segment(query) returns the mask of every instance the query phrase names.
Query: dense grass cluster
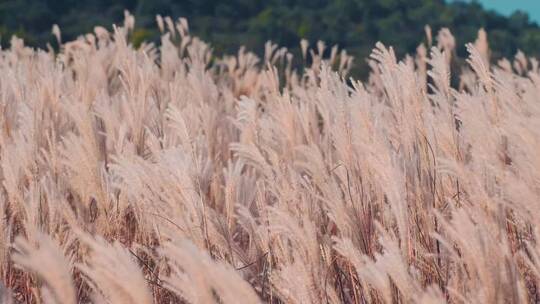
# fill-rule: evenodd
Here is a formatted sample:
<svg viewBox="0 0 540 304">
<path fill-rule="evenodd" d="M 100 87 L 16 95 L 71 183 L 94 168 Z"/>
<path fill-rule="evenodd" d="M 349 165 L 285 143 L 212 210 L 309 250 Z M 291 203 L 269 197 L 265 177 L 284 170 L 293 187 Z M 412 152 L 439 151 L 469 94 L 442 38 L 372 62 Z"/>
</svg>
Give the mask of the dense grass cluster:
<svg viewBox="0 0 540 304">
<path fill-rule="evenodd" d="M 335 48 L 327 52 L 322 41 L 313 47 L 302 41 L 304 69 L 297 71 L 290 53 L 269 43 L 263 59 L 241 49 L 236 56 L 214 58 L 208 45 L 189 34 L 186 20 L 157 19 L 163 35 L 160 46 L 144 45 L 137 49 L 126 43 L 134 22 L 128 14 L 125 24 L 111 33 L 101 28 L 75 41 L 63 43 L 60 52 L 32 50 L 14 37 L 11 48 L 0 51 L 0 255 L 1 299 L 29 303 L 140 303 L 523 303 L 539 301 L 540 264 L 540 73 L 537 61 L 518 54 L 514 60 L 490 64 L 486 34 L 480 30 L 477 42 L 468 45 L 470 65 L 458 71 L 449 70 L 456 42 L 446 28 L 418 48 L 417 55 L 398 62 L 391 48 L 378 44 L 370 57 L 371 75 L 366 84 L 345 77 L 352 64 L 351 57 Z M 459 75 L 459 86 L 450 86 L 451 75 Z M 53 29 L 60 41 L 60 29 Z"/>
</svg>

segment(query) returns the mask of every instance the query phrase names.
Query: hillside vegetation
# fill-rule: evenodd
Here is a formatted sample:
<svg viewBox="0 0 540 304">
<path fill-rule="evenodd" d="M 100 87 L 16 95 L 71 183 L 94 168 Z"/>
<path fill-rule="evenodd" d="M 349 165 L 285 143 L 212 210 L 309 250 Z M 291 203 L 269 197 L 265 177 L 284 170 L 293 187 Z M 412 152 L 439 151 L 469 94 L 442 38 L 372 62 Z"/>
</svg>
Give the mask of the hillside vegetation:
<svg viewBox="0 0 540 304">
<path fill-rule="evenodd" d="M 60 28 L 53 28 L 61 51 L 28 49 L 22 40 L 13 37 L 10 48 L 0 50 L 0 260 L 0 300 L 4 303 L 137 303 L 530 303 L 539 301 L 540 271 L 540 73 L 538 61 L 521 54 L 491 65 L 487 34 L 482 29 L 468 46 L 467 68 L 452 69 L 457 42 L 447 28 L 428 36 L 415 55 L 399 60 L 391 47 L 378 43 L 370 55 L 370 77 L 363 83 L 347 77 L 353 62 L 348 54 L 335 47 L 301 41 L 299 57 L 269 42 L 262 58 L 241 48 L 233 56 L 213 56 L 209 45 L 190 34 L 186 19 L 156 18 L 162 42 L 132 47 L 135 19 L 127 13 L 124 24 L 109 31 L 101 27 L 75 41 L 63 41 Z M 301 72 L 290 62 L 304 62 Z M 451 77 L 460 81 L 452 87 Z"/>
<path fill-rule="evenodd" d="M 46 42 L 57 48 L 54 38 L 49 32 L 54 23 L 62 28 L 64 39 L 68 41 L 93 30 L 94 25 L 106 26 L 111 32 L 113 23 L 121 24 L 125 8 L 133 13 L 137 21 L 131 40 L 136 47 L 144 40 L 160 41 L 154 17 L 158 14 L 171 16 L 175 19 L 183 16 L 189 20 L 192 34 L 212 43 L 214 54 L 219 55 L 235 53 L 241 45 L 261 56 L 265 55 L 263 44 L 269 40 L 288 49 L 299 58 L 301 52 L 297 42 L 304 38 L 312 43 L 321 40 L 346 49 L 358 59 L 350 72 L 357 77 L 367 78 L 368 65 L 365 61 L 377 41 L 393 46 L 398 56 L 414 53 L 424 33 L 424 25 L 430 25 L 435 33 L 445 27 L 452 29 L 457 41 L 456 50 L 461 57 L 467 57 L 465 43 L 475 40 L 477 29 L 483 28 L 490 33 L 489 38 L 493 58 L 512 57 L 520 50 L 531 56 L 540 57 L 540 27 L 530 21 L 525 12 L 517 12 L 508 17 L 484 9 L 480 4 L 473 2 L 434 0 L 180 0 L 96 0 L 90 1 L 68 0 L 5 0 L 0 2 L 0 43 L 7 48 L 12 33 L 24 39 L 28 45 L 46 48 Z"/>
</svg>

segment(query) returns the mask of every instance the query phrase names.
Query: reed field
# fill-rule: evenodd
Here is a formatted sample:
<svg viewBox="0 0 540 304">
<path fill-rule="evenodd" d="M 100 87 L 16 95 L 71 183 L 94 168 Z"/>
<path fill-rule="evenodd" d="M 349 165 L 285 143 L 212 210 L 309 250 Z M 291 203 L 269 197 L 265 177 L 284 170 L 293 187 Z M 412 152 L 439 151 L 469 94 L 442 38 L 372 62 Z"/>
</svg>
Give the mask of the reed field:
<svg viewBox="0 0 540 304">
<path fill-rule="evenodd" d="M 186 19 L 155 18 L 162 35 L 160 44 L 144 43 L 136 49 L 128 42 L 136 20 L 126 12 L 125 22 L 111 30 L 100 27 L 74 41 L 62 41 L 61 28 L 53 27 L 60 48 L 41 50 L 26 47 L 22 39 L 12 38 L 10 48 L 0 50 L 0 303 L 135 303 L 221 303 L 535 303 L 540 301 L 540 71 L 538 61 L 520 52 L 512 59 L 492 60 L 487 33 L 480 29 L 477 40 L 467 44 L 468 56 L 457 66 L 456 40 L 448 28 L 419 37 L 418 53 L 397 59 L 392 47 L 377 43 L 369 59 L 370 77 L 362 82 L 349 76 L 356 60 L 344 50 L 315 41 L 300 41 L 301 55 L 268 42 L 261 57 L 243 48 L 228 56 L 213 56 L 211 44 L 191 35 Z"/>
</svg>

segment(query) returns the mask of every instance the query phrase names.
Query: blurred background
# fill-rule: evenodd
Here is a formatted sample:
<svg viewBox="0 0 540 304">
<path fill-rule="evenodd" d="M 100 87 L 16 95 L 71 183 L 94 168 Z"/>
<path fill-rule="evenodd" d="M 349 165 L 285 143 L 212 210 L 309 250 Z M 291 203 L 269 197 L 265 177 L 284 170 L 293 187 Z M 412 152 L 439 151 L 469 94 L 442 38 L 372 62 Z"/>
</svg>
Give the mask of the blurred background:
<svg viewBox="0 0 540 304">
<path fill-rule="evenodd" d="M 465 56 L 464 44 L 475 40 L 479 28 L 483 27 L 487 31 L 493 58 L 513 57 L 518 49 L 531 56 L 540 56 L 540 0 L 332 0 L 94 0 L 90 1 L 72 0 L 0 0 L 0 42 L 3 47 L 8 46 L 11 35 L 15 34 L 25 40 L 28 45 L 43 47 L 48 43 L 57 47 L 51 32 L 52 24 L 58 24 L 62 32 L 63 40 L 67 41 L 92 30 L 95 25 L 103 25 L 110 29 L 112 24 L 122 22 L 124 9 L 128 10 L 136 17 L 136 28 L 130 38 L 135 47 L 145 40 L 158 41 L 159 35 L 155 19 L 156 14 L 174 17 L 187 17 L 192 33 L 211 43 L 216 54 L 235 53 L 241 44 L 251 50 L 261 54 L 265 41 L 270 40 L 297 53 L 300 39 L 305 38 L 313 43 L 320 39 L 330 45 L 337 44 L 356 57 L 361 69 L 363 62 L 362 58 L 368 56 L 377 40 L 394 47 L 399 56 L 414 52 L 418 45 L 426 40 L 424 26 L 429 24 L 433 29 L 434 37 L 440 28 L 448 27 L 456 37 L 458 55 Z"/>
<path fill-rule="evenodd" d="M 521 10 L 527 12 L 532 20 L 536 22 L 540 22 L 540 1 L 536 0 L 481 0 L 477 2 L 482 4 L 489 9 L 493 9 L 502 14 L 509 16 L 517 10 Z M 467 1 L 470 2 L 474 2 L 471 0 Z"/>
</svg>

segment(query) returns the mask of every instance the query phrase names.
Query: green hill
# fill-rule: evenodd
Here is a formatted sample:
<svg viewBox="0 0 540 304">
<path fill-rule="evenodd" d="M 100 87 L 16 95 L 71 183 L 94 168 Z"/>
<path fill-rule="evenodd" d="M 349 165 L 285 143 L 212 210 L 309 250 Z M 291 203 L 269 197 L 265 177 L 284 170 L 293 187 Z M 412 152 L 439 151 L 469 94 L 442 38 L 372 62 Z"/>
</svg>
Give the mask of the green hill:
<svg viewBox="0 0 540 304">
<path fill-rule="evenodd" d="M 124 8 L 136 16 L 137 28 L 132 38 L 136 44 L 142 40 L 159 40 L 155 18 L 156 14 L 188 18 L 193 33 L 210 42 L 217 53 L 235 52 L 239 45 L 245 45 L 248 49 L 261 52 L 265 41 L 271 40 L 282 46 L 297 50 L 300 39 L 305 38 L 313 42 L 320 39 L 330 44 L 338 44 L 360 59 L 367 56 L 377 40 L 393 46 L 399 55 L 414 51 L 417 46 L 424 38 L 424 25 L 430 24 L 435 34 L 441 27 L 449 27 L 457 38 L 458 53 L 464 54 L 463 44 L 474 40 L 478 29 L 482 27 L 487 30 L 494 57 L 512 57 L 519 48 L 530 55 L 536 56 L 540 55 L 540 27 L 535 23 L 531 22 L 526 14 L 519 12 L 507 17 L 485 9 L 478 3 L 446 2 L 442 0 L 221 0 L 186 0 L 182 1 L 164 0 L 103 0 L 89 1 L 67 0 L 0 0 L 0 30 L 1 42 L 4 47 L 9 43 L 9 38 L 13 33 L 24 38 L 29 45 L 44 47 L 47 41 L 54 45 L 50 29 L 55 22 L 60 26 L 65 41 L 92 29 L 96 25 L 109 25 L 121 22 Z"/>
</svg>

